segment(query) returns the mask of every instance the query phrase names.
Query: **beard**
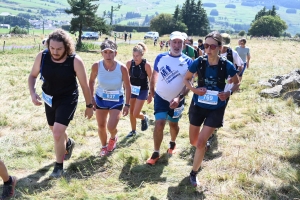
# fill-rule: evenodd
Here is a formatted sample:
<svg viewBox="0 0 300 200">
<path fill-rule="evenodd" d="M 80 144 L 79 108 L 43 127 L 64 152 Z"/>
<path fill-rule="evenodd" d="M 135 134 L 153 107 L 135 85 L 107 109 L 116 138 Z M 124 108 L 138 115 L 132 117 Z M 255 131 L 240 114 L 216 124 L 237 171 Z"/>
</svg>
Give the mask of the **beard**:
<svg viewBox="0 0 300 200">
<path fill-rule="evenodd" d="M 66 51 L 58 58 L 53 57 L 53 54 L 50 52 L 52 60 L 56 61 L 60 61 L 66 56 L 67 52 Z"/>
</svg>

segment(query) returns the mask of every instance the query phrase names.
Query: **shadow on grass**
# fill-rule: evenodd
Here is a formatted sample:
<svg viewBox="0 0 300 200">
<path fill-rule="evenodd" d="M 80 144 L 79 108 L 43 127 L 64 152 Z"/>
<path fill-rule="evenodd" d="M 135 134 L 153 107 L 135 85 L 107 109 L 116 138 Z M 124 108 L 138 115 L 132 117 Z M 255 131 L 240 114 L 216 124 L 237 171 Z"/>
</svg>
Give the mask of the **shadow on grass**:
<svg viewBox="0 0 300 200">
<path fill-rule="evenodd" d="M 218 150 L 218 135 L 216 130 L 214 133 L 214 136 L 210 142 L 211 146 L 210 147 L 206 152 L 204 158 L 205 161 L 210 160 L 212 160 L 218 158 L 222 156 L 222 152 L 215 151 Z"/>
<path fill-rule="evenodd" d="M 33 174 L 27 176 L 18 180 L 18 183 L 16 189 L 16 198 L 23 199 L 30 199 L 23 196 L 22 194 L 30 195 L 51 189 L 54 179 L 53 181 L 47 177 L 45 179 L 45 175 L 49 172 L 50 169 L 54 167 L 54 162 L 38 170 Z M 110 154 L 106 157 L 91 156 L 83 160 L 73 162 L 69 166 L 65 171 L 64 177 L 68 183 L 72 178 L 80 179 L 85 179 L 94 174 L 105 170 L 104 165 L 108 159 Z M 40 181 L 41 177 L 43 179 Z"/>
<path fill-rule="evenodd" d="M 168 161 L 169 157 L 166 153 L 162 154 L 160 158 L 154 166 L 149 165 L 145 164 L 140 165 L 136 165 L 138 161 L 133 157 L 131 156 L 127 157 L 124 164 L 118 179 L 127 184 L 125 191 L 130 191 L 137 188 L 141 188 L 145 182 L 150 183 L 166 182 L 166 177 L 161 177 L 164 167 L 168 165 Z M 153 200 L 156 197 L 152 197 Z"/>
<path fill-rule="evenodd" d="M 168 200 L 191 200 L 195 199 L 199 200 L 201 199 L 205 199 L 205 196 L 203 192 L 201 187 L 196 187 L 191 186 L 189 179 L 189 177 L 185 177 L 176 187 L 169 187 L 167 196 Z"/>
</svg>

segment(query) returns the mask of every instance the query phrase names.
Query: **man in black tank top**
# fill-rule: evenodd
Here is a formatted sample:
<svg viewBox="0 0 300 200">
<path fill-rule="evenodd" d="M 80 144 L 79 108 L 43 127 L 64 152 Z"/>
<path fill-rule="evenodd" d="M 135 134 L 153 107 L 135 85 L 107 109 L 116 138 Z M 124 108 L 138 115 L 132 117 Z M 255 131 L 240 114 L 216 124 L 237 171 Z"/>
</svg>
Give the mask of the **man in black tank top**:
<svg viewBox="0 0 300 200">
<path fill-rule="evenodd" d="M 69 124 L 70 120 L 72 120 L 77 106 L 78 98 L 78 85 L 76 79 L 77 76 L 82 88 L 86 104 L 85 116 L 89 119 L 92 117 L 93 113 L 92 97 L 91 96 L 84 65 L 82 59 L 74 53 L 75 51 L 74 44 L 69 35 L 61 29 L 57 29 L 50 34 L 47 40 L 47 50 L 39 53 L 36 58 L 28 79 L 30 93 L 33 104 L 37 106 L 42 105 L 41 100 L 45 101 L 45 110 L 48 123 L 53 134 L 55 151 L 56 157 L 56 161 L 54 169 L 49 178 L 60 178 L 63 174 L 63 161 L 67 160 L 71 157 L 73 149 L 75 145 L 75 141 L 67 136 L 66 130 Z M 36 92 L 34 88 L 38 74 L 43 82 L 42 89 L 42 99 Z"/>
</svg>

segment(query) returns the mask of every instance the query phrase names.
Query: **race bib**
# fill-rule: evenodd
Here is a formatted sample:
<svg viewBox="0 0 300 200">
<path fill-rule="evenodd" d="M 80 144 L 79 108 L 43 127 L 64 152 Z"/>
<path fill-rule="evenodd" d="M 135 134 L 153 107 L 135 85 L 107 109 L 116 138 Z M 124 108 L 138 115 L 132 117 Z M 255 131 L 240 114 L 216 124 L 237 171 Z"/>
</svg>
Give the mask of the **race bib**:
<svg viewBox="0 0 300 200">
<path fill-rule="evenodd" d="M 173 118 L 179 118 L 181 115 L 184 109 L 184 103 L 181 107 L 177 108 L 174 109 L 174 113 Z"/>
<path fill-rule="evenodd" d="M 131 93 L 135 95 L 139 95 L 141 86 L 137 86 L 131 85 Z"/>
<path fill-rule="evenodd" d="M 111 91 L 103 90 L 103 92 L 102 96 L 103 100 L 112 101 L 118 102 L 119 100 L 119 95 L 120 97 L 119 91 Z"/>
<path fill-rule="evenodd" d="M 217 105 L 218 101 L 218 96 L 217 96 L 219 92 L 217 91 L 207 90 L 206 94 L 202 96 L 198 96 L 198 102 L 211 105 Z"/>
<path fill-rule="evenodd" d="M 49 106 L 52 107 L 52 100 L 53 96 L 47 95 L 46 93 L 42 92 L 42 98 L 45 103 Z"/>
</svg>

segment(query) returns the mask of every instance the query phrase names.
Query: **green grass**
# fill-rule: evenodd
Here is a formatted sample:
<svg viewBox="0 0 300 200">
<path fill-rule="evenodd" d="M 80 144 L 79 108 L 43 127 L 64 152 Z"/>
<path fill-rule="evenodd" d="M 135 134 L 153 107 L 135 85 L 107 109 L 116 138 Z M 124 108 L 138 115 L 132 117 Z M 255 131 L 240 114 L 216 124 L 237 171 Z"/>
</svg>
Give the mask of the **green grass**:
<svg viewBox="0 0 300 200">
<path fill-rule="evenodd" d="M 139 134 L 135 138 L 126 139 L 127 132 L 131 131 L 129 117 L 122 117 L 118 125 L 119 133 L 118 146 L 110 156 L 103 158 L 99 158 L 100 144 L 97 132 L 97 125 L 95 116 L 90 120 L 84 119 L 85 104 L 81 89 L 77 111 L 67 130 L 70 137 L 75 138 L 76 144 L 72 158 L 65 162 L 66 176 L 60 180 L 49 180 L 48 177 L 53 169 L 54 155 L 52 134 L 47 125 L 43 106 L 37 107 L 32 104 L 28 91 L 27 80 L 38 49 L 4 51 L 0 51 L 0 93 L 0 102 L 2 106 L 0 112 L 0 158 L 5 161 L 10 174 L 18 176 L 19 180 L 16 190 L 16 199 L 163 199 L 276 199 L 295 199 L 299 197 L 300 179 L 299 169 L 300 141 L 299 122 L 300 108 L 291 100 L 261 98 L 259 95 L 260 87 L 257 82 L 291 72 L 300 61 L 296 55 L 300 47 L 300 43 L 279 40 L 275 41 L 265 41 L 253 39 L 246 43 L 251 49 L 251 57 L 250 68 L 245 71 L 240 92 L 236 92 L 231 97 L 225 113 L 224 125 L 218 132 L 211 150 L 207 152 L 198 176 L 201 183 L 200 188 L 194 188 L 189 185 L 188 176 L 192 166 L 192 161 L 195 150 L 189 143 L 189 122 L 187 113 L 192 94 L 187 97 L 187 103 L 184 114 L 179 123 L 180 131 L 177 140 L 177 152 L 170 158 L 165 154 L 170 138 L 168 125 L 164 131 L 164 137 L 161 148 L 161 158 L 155 166 L 149 166 L 145 164 L 153 149 L 153 124 L 144 132 L 139 131 L 140 127 L 139 120 L 137 125 Z M 118 38 L 118 54 L 117 59 L 124 63 L 132 58 L 132 45 L 123 43 Z M 102 58 L 99 52 L 80 52 L 79 56 L 83 59 L 88 75 L 94 62 Z M 145 56 L 152 66 L 159 51 L 159 47 L 154 47 L 151 41 L 147 41 L 148 51 Z M 33 38 L 12 39 L 11 43 L 34 44 Z M 153 103 L 144 105 L 143 109 L 153 121 Z M 133 33 L 133 39 L 142 39 L 143 33 Z M 39 80 L 36 87 L 39 95 L 41 92 L 41 83 Z M 232 44 L 237 44 L 237 39 L 233 38 Z M 279 45 L 283 51 L 278 51 Z M 166 40 L 167 36 L 161 38 Z"/>
</svg>

